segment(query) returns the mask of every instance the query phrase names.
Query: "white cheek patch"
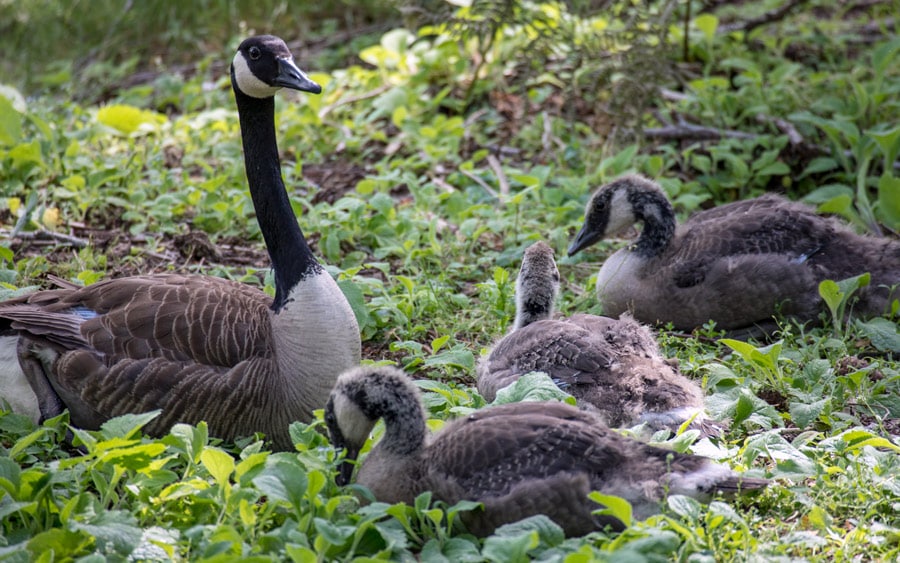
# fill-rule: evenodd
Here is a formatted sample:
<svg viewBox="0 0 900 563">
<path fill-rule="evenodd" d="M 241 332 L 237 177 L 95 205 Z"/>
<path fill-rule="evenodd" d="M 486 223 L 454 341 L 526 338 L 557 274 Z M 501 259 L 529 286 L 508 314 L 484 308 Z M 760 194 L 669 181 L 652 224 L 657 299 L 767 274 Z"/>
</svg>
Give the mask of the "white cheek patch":
<svg viewBox="0 0 900 563">
<path fill-rule="evenodd" d="M 610 201 L 610 213 L 609 222 L 604 235 L 618 235 L 634 225 L 636 221 L 631 204 L 627 198 L 627 194 L 625 190 L 620 189 L 615 192 Z"/>
<path fill-rule="evenodd" d="M 365 415 L 359 407 L 343 394 L 337 394 L 334 398 L 334 410 L 341 432 L 348 443 L 355 447 L 362 447 L 368 437 L 374 426 L 374 422 Z"/>
<path fill-rule="evenodd" d="M 244 53 L 238 52 L 233 59 L 234 74 L 237 85 L 241 92 L 249 96 L 257 98 L 266 98 L 274 96 L 280 88 L 276 86 L 271 86 L 265 83 L 255 76 L 251 70 L 243 54 Z"/>
</svg>

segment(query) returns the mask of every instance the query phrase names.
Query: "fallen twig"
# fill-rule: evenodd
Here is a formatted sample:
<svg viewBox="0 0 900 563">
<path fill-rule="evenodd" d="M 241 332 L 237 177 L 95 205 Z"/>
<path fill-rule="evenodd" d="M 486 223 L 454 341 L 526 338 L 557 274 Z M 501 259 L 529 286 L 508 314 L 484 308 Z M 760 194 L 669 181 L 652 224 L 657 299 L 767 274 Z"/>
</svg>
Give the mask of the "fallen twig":
<svg viewBox="0 0 900 563">
<path fill-rule="evenodd" d="M 384 93 L 390 89 L 392 85 L 386 84 L 368 92 L 355 96 L 351 96 L 339 99 L 338 101 L 330 105 L 324 107 L 318 112 L 318 116 L 321 120 L 329 113 L 336 108 L 376 97 Z"/>
<path fill-rule="evenodd" d="M 787 136 L 790 144 L 795 147 L 801 147 L 814 146 L 810 144 L 807 144 L 802 136 L 793 124 L 783 119 L 759 113 L 756 117 L 757 121 L 763 123 L 773 123 L 781 132 Z"/>
<path fill-rule="evenodd" d="M 487 184 L 486 182 L 476 175 L 462 168 L 459 168 L 458 171 L 479 185 L 493 197 L 499 200 L 501 199 L 496 191 Z"/>
<path fill-rule="evenodd" d="M 669 125 L 658 128 L 648 128 L 643 130 L 644 135 L 651 138 L 667 140 L 694 140 L 698 141 L 707 140 L 717 140 L 724 138 L 753 139 L 759 135 L 741 131 L 720 129 L 718 128 L 694 125 L 686 122 L 681 122 L 675 125 Z"/>
<path fill-rule="evenodd" d="M 500 162 L 494 154 L 487 154 L 487 162 L 497 177 L 501 195 L 504 199 L 509 195 L 510 191 L 509 183 L 503 170 Z"/>
<path fill-rule="evenodd" d="M 782 19 L 787 15 L 795 8 L 805 3 L 808 0 L 788 0 L 785 4 L 778 8 L 764 13 L 759 16 L 740 22 L 736 22 L 719 26 L 717 32 L 720 33 L 728 33 L 738 31 L 748 32 L 756 28 Z"/>
<path fill-rule="evenodd" d="M 21 231 L 14 234 L 8 231 L 0 231 L 0 233 L 7 238 L 17 238 L 26 241 L 52 241 L 69 245 L 78 248 L 85 248 L 89 243 L 88 241 L 75 236 L 43 230 L 36 231 Z"/>
</svg>

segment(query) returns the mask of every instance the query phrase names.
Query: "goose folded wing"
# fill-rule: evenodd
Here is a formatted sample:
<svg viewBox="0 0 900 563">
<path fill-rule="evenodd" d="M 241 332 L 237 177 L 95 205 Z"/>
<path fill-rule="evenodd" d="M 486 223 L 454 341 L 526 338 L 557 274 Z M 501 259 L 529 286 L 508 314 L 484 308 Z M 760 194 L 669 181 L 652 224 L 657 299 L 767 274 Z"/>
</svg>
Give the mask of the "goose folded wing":
<svg viewBox="0 0 900 563">
<path fill-rule="evenodd" d="M 611 363 L 610 351 L 598 335 L 576 324 L 559 321 L 548 320 L 533 323 L 508 335 L 496 348 L 492 356 L 501 360 L 505 368 L 518 375 L 534 371 L 543 371 L 558 383 L 569 384 L 581 383 L 592 374 L 606 370 Z"/>
<path fill-rule="evenodd" d="M 718 223 L 707 223 L 684 230 L 675 253 L 667 260 L 677 287 L 683 288 L 696 286 L 704 282 L 711 269 L 718 266 L 722 262 L 754 256 L 762 258 L 777 257 L 789 265 L 800 266 L 825 248 L 834 231 L 831 222 L 810 213 L 798 214 L 787 209 L 778 208 L 759 215 L 748 214 L 725 217 Z"/>
<path fill-rule="evenodd" d="M 279 415 L 267 406 L 272 404 L 274 364 L 267 358 L 254 358 L 243 361 L 230 368 L 200 365 L 192 362 L 182 362 L 161 358 L 123 359 L 111 362 L 87 349 L 65 353 L 56 365 L 55 386 L 72 412 L 73 423 L 84 428 L 95 428 L 110 418 L 124 414 L 161 410 L 161 414 L 148 425 L 146 432 L 156 435 L 162 434 L 178 422 L 196 424 L 202 420 L 208 421 L 211 435 L 227 439 L 269 429 L 267 421 Z"/>
<path fill-rule="evenodd" d="M 501 496 L 508 493 L 522 481 L 543 479 L 565 474 L 574 476 L 585 470 L 584 453 L 596 437 L 593 429 L 602 434 L 608 432 L 594 417 L 561 403 L 512 403 L 477 412 L 455 422 L 441 433 L 429 449 L 428 467 L 432 468 L 431 483 L 448 493 L 451 498 L 463 494 L 465 498 L 481 498 L 487 496 Z"/>
<path fill-rule="evenodd" d="M 84 318 L 78 315 L 67 312 L 57 312 L 47 311 L 40 307 L 26 303 L 17 303 L 3 306 L 0 310 L 0 317 L 9 323 L 9 327 L 15 331 L 29 333 L 38 340 L 45 341 L 56 347 L 64 349 L 75 349 L 84 348 L 90 346 L 82 334 L 80 328 Z"/>
<path fill-rule="evenodd" d="M 203 276 L 158 275 L 133 277 L 104 281 L 81 289 L 45 291 L 35 294 L 31 301 L 25 301 L 35 313 L 27 321 L 17 320 L 18 329 L 74 349 L 87 346 L 111 359 L 165 358 L 175 361 L 190 361 L 213 366 L 234 366 L 245 359 L 270 354 L 270 298 L 260 291 L 234 282 Z M 1 307 L 0 317 L 6 316 L 11 307 Z"/>
</svg>

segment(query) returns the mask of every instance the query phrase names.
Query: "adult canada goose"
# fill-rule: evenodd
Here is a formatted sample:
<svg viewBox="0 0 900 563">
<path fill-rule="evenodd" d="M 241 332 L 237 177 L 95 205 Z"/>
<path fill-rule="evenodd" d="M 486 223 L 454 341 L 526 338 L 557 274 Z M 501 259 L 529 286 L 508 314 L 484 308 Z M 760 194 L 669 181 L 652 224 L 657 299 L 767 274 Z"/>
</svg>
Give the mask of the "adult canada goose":
<svg viewBox="0 0 900 563">
<path fill-rule="evenodd" d="M 231 79 L 239 114 L 246 172 L 257 217 L 274 269 L 276 289 L 274 301 L 258 289 L 214 277 L 174 274 L 138 276 L 105 281 L 83 288 L 44 291 L 0 303 L 0 344 L 3 379 L 14 382 L 24 374 L 31 385 L 42 417 L 49 417 L 68 407 L 74 425 L 90 429 L 117 415 L 161 409 L 161 414 L 144 429 L 153 434 L 165 433 L 175 422 L 197 423 L 206 420 L 213 435 L 227 439 L 263 431 L 278 449 L 293 448 L 287 428 L 293 420 L 310 421 L 314 410 L 323 406 L 339 373 L 359 363 L 361 350 L 358 324 L 342 292 L 314 256 L 296 221 L 282 180 L 274 124 L 274 95 L 281 87 L 316 93 L 322 90 L 297 67 L 285 42 L 274 36 L 256 36 L 242 42 L 232 62 Z M 21 372 L 8 360 L 15 349 Z"/>
<path fill-rule="evenodd" d="M 544 371 L 564 390 L 576 398 L 580 407 L 594 411 L 611 427 L 647 422 L 651 427 L 676 429 L 692 416 L 703 434 L 718 433 L 718 429 L 703 416 L 703 394 L 698 386 L 679 373 L 676 363 L 663 358 L 651 331 L 626 314 L 618 319 L 582 314 L 556 320 L 551 318 L 559 285 L 559 274 L 551 248 L 541 240 L 526 249 L 516 283 L 516 316 L 512 331 L 500 340 L 478 364 L 478 390 L 489 402 L 494 399 L 498 390 L 512 383 L 522 375 L 534 371 Z"/>
<path fill-rule="evenodd" d="M 853 314 L 878 315 L 889 311 L 891 300 L 900 297 L 900 242 L 858 235 L 837 221 L 818 215 L 806 206 L 772 194 L 699 212 L 677 229 L 673 208 L 658 184 L 639 175 L 627 175 L 599 188 L 586 205 L 585 222 L 568 249 L 570 256 L 603 238 L 619 233 L 639 221 L 644 225 L 637 242 L 611 255 L 599 270 L 596 287 L 604 314 L 617 315 L 629 310 L 640 322 L 671 322 L 677 329 L 690 330 L 714 319 L 718 328 L 745 334 L 769 333 L 777 327 L 772 317 L 778 313 L 804 321 L 815 321 L 823 308 L 817 285 L 824 279 L 839 280 L 869 272 L 872 283 L 859 291 Z"/>
<path fill-rule="evenodd" d="M 449 423 L 427 443 L 425 414 L 417 387 L 397 368 L 362 366 L 341 374 L 326 407 L 324 416 L 335 447 L 347 451 L 337 483 L 349 483 L 354 461 L 378 418 L 384 418 L 385 432 L 381 441 L 372 448 L 359 470 L 356 482 L 369 488 L 378 501 L 411 503 L 418 494 L 431 490 L 434 499 L 454 504 L 462 500 L 481 502 L 485 506 L 462 517 L 471 533 L 488 536 L 498 526 L 537 514 L 547 514 L 571 536 L 581 535 L 608 525 L 621 530 L 623 522 L 608 516 L 593 516 L 591 512 L 600 507 L 586 497 L 593 490 L 626 498 L 632 505 L 635 517 L 641 519 L 659 511 L 659 502 L 667 493 L 687 495 L 703 500 L 718 492 L 734 492 L 763 488 L 769 481 L 744 477 L 706 458 L 660 449 L 620 435 L 606 428 L 594 415 L 562 403 L 548 402 L 515 403 L 483 409 Z"/>
</svg>

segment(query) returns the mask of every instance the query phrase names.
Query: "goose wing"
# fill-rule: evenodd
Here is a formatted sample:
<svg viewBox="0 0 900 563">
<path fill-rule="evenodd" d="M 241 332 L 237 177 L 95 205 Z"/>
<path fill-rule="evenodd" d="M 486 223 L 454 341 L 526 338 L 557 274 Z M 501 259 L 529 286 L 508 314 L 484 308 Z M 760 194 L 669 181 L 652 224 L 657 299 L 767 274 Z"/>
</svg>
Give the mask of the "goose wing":
<svg viewBox="0 0 900 563">
<path fill-rule="evenodd" d="M 680 493 L 699 495 L 713 491 L 718 481 L 731 482 L 734 474 L 725 468 L 711 464 L 706 458 L 664 450 L 622 437 L 605 427 L 593 416 L 561 403 L 516 403 L 479 411 L 454 423 L 443 431 L 429 448 L 425 463 L 426 482 L 438 497 L 452 503 L 465 499 L 483 502 L 486 510 L 469 520 L 480 534 L 500 524 L 538 513 L 548 514 L 571 534 L 584 532 L 615 521 L 591 518 L 590 511 L 598 507 L 586 498 L 592 489 L 623 497 L 634 504 L 636 513 L 643 516 L 656 511 L 667 485 L 676 484 Z M 709 476 L 703 474 L 708 466 L 713 468 Z"/>
<path fill-rule="evenodd" d="M 232 439 L 255 430 L 264 431 L 281 447 L 290 447 L 286 424 L 280 429 L 270 420 L 281 420 L 276 403 L 271 400 L 271 389 L 263 383 L 274 378 L 277 369 L 271 359 L 260 357 L 249 358 L 226 368 L 164 358 L 122 358 L 112 362 L 91 350 L 78 350 L 64 354 L 54 365 L 53 386 L 70 410 L 73 423 L 80 427 L 94 429 L 110 418 L 128 413 L 146 412 L 159 409 L 163 412 L 144 429 L 150 434 L 161 435 L 178 422 L 196 424 L 204 420 L 208 422 L 211 434 L 224 439 Z"/>
<path fill-rule="evenodd" d="M 790 204 L 785 201 L 783 205 L 730 205 L 698 214 L 679 229 L 676 235 L 676 244 L 662 267 L 669 269 L 677 287 L 681 288 L 692 287 L 703 283 L 709 271 L 721 261 L 740 259 L 744 256 L 755 256 L 774 255 L 790 264 L 801 265 L 814 255 L 823 251 L 834 234 L 834 226 L 832 222 L 815 214 L 799 204 Z"/>
<path fill-rule="evenodd" d="M 82 288 L 44 291 L 3 303 L 0 307 L 0 317 L 9 321 L 11 327 L 39 341 L 50 343 L 59 350 L 89 349 L 113 362 L 123 359 L 161 358 L 229 368 L 248 358 L 271 355 L 269 312 L 270 298 L 260 291 L 242 284 L 208 276 L 156 275 L 124 278 L 104 281 Z"/>
<path fill-rule="evenodd" d="M 479 391 L 491 401 L 497 391 L 515 381 L 521 375 L 534 371 L 544 371 L 565 390 L 567 386 L 590 379 L 591 375 L 608 369 L 612 360 L 609 349 L 595 333 L 577 324 L 554 320 L 542 320 L 530 324 L 507 335 L 494 348 L 482 366 L 478 384 Z"/>
</svg>

